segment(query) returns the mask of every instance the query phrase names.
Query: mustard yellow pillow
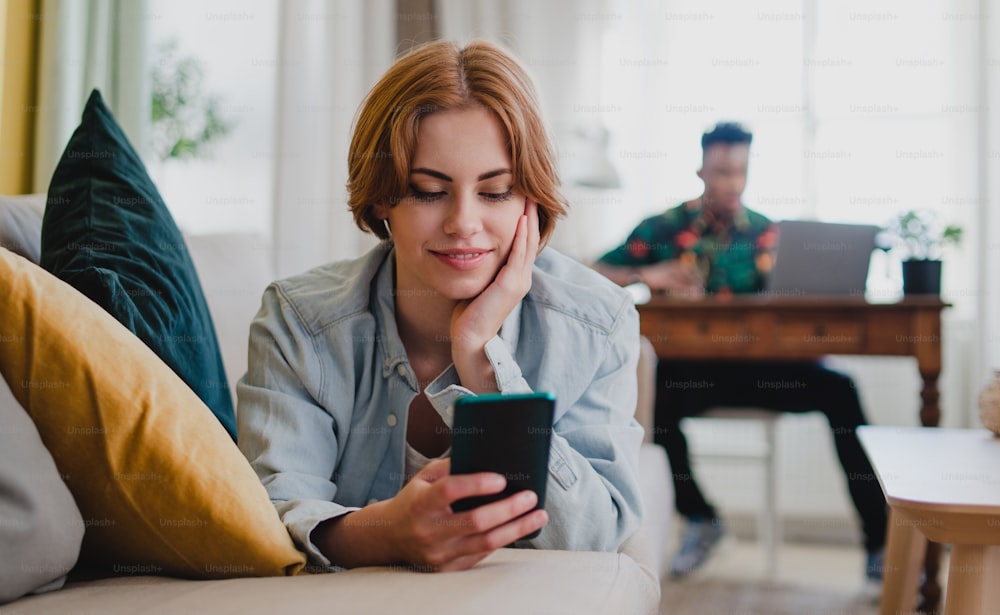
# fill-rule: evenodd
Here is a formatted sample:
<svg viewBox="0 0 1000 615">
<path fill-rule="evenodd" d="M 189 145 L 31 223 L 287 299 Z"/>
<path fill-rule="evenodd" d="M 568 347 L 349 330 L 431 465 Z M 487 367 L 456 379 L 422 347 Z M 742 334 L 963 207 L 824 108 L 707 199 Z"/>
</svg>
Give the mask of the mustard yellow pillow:
<svg viewBox="0 0 1000 615">
<path fill-rule="evenodd" d="M 0 370 L 15 396 L 31 416 L 82 513 L 86 530 L 80 560 L 121 573 L 161 574 L 195 578 L 213 578 L 296 574 L 305 566 L 305 556 L 297 550 L 256 475 L 227 432 L 196 394 L 134 334 L 80 292 L 23 258 L 0 247 Z"/>
</svg>

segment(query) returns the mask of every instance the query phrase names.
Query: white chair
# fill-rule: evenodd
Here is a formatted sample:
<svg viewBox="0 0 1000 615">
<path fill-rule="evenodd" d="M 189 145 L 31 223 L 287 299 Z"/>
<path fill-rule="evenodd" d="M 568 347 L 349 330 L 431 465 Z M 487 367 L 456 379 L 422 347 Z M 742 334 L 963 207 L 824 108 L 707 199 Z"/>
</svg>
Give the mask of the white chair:
<svg viewBox="0 0 1000 615">
<path fill-rule="evenodd" d="M 765 572 L 770 578 L 775 575 L 777 563 L 777 546 L 781 540 L 781 522 L 778 510 L 777 478 L 779 474 L 778 462 L 776 452 L 776 439 L 777 423 L 781 416 L 781 412 L 758 408 L 744 407 L 714 407 L 697 416 L 685 418 L 684 421 L 706 421 L 719 419 L 743 421 L 753 421 L 761 424 L 764 435 L 763 441 L 739 447 L 736 451 L 729 447 L 724 450 L 696 450 L 692 446 L 691 457 L 708 460 L 747 461 L 759 461 L 763 467 L 764 480 L 763 509 L 757 517 L 757 534 L 765 555 Z"/>
</svg>

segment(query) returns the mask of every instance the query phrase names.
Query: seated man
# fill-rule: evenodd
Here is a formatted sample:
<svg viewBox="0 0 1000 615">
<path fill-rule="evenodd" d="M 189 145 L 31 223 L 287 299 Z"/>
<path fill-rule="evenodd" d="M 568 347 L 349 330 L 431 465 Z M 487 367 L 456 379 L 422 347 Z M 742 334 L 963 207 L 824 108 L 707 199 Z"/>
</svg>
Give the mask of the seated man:
<svg viewBox="0 0 1000 615">
<path fill-rule="evenodd" d="M 881 582 L 887 515 L 882 493 L 854 431 L 857 426 L 867 423 L 853 382 L 849 377 L 809 361 L 776 362 L 661 360 L 658 367 L 654 440 L 665 447 L 672 467 L 677 509 L 688 521 L 681 547 L 671 563 L 671 573 L 678 578 L 702 566 L 725 533 L 724 524 L 700 490 L 692 472 L 686 441 L 679 427 L 680 420 L 717 406 L 766 408 L 789 412 L 822 411 L 830 424 L 839 460 L 846 476 L 850 495 L 862 522 L 864 544 L 868 554 L 866 576 L 871 582 Z M 777 240 L 776 228 L 765 216 L 745 207 L 740 199 L 746 184 L 751 134 L 737 124 L 723 123 L 702 136 L 703 161 L 698 175 L 704 183 L 703 195 L 641 222 L 624 244 L 602 256 L 593 267 L 620 285 L 644 282 L 652 291 L 696 297 L 706 293 L 751 293 L 760 291 L 770 269 Z M 700 387 L 684 387 L 677 383 L 694 381 L 710 383 Z M 796 384 L 792 386 L 776 386 L 777 381 Z"/>
</svg>

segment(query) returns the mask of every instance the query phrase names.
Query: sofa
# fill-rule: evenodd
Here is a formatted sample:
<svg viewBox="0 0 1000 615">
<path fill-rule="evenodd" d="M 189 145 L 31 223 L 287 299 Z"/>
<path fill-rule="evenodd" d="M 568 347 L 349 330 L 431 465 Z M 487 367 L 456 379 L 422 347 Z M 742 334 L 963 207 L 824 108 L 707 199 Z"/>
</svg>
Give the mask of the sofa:
<svg viewBox="0 0 1000 615">
<path fill-rule="evenodd" d="M 132 613 L 138 609 L 150 613 L 198 612 L 271 613 L 277 605 L 291 612 L 328 608 L 354 613 L 620 613 L 657 613 L 668 544 L 672 535 L 673 494 L 665 452 L 650 441 L 655 357 L 651 346 L 643 339 L 636 417 L 648 429 L 640 460 L 644 513 L 643 525 L 618 553 L 568 552 L 502 548 L 467 572 L 428 574 L 401 567 L 367 567 L 333 573 L 198 580 L 149 574 L 96 575 L 86 569 L 72 569 L 61 589 L 47 589 L 0 606 L 1 614 L 64 612 Z M 184 235 L 215 325 L 231 396 L 246 366 L 248 326 L 258 307 L 261 292 L 274 275 L 267 239 L 253 234 Z M 37 261 L 45 195 L 0 197 L 0 247 Z M 0 379 L 0 407 L 19 403 Z"/>
</svg>

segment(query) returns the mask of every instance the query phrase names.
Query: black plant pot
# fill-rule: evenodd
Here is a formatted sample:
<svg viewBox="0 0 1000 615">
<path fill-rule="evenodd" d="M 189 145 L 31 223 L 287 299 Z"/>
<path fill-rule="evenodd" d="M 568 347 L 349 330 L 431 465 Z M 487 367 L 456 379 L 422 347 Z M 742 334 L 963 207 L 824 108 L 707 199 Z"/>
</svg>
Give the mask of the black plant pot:
<svg viewBox="0 0 1000 615">
<path fill-rule="evenodd" d="M 910 260 L 902 262 L 903 295 L 940 295 L 941 283 L 942 261 L 938 260 Z"/>
</svg>

